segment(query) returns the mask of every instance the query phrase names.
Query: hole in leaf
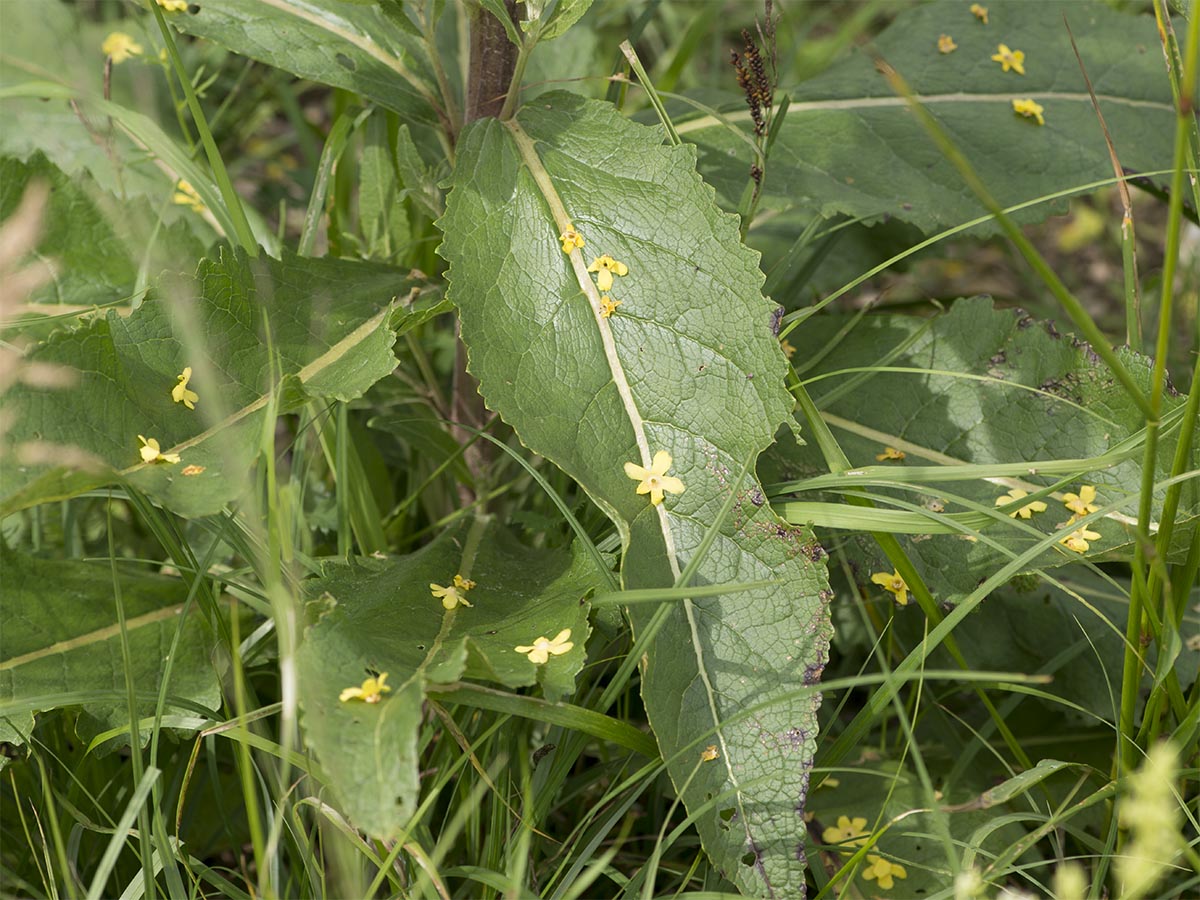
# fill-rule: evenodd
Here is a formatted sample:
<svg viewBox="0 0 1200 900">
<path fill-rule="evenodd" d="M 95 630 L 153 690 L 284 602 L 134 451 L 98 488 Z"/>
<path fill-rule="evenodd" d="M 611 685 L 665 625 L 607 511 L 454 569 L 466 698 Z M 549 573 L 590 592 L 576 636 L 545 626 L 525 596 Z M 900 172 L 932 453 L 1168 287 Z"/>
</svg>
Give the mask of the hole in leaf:
<svg viewBox="0 0 1200 900">
<path fill-rule="evenodd" d="M 427 647 L 423 644 L 418 644 L 416 648 L 420 651 L 424 651 Z"/>
<path fill-rule="evenodd" d="M 722 820 L 726 822 L 730 822 L 735 814 L 735 808 L 726 808 L 719 811 L 719 815 Z"/>
<path fill-rule="evenodd" d="M 741 863 L 748 867 L 754 865 L 757 857 L 755 853 L 751 852 L 746 852 L 741 858 Z"/>
</svg>

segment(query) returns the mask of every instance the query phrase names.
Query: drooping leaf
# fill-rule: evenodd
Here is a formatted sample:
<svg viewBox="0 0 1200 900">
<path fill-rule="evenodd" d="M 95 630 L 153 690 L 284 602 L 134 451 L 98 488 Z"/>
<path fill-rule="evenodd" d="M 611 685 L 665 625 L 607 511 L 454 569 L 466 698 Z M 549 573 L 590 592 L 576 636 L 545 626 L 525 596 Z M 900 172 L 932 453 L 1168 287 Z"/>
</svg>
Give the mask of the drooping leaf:
<svg viewBox="0 0 1200 900">
<path fill-rule="evenodd" d="M 585 659 L 588 607 L 584 597 L 600 580 L 586 554 L 530 549 L 521 545 L 507 531 L 486 519 L 449 529 L 429 545 L 406 557 L 383 561 L 370 558 L 332 567 L 324 576 L 307 583 L 311 623 L 297 656 L 304 728 L 342 804 L 356 824 L 376 837 L 391 838 L 413 812 L 419 791 L 418 738 L 426 686 L 473 678 L 516 687 L 540 683 L 550 700 L 568 694 Z M 574 648 L 538 667 L 516 649 L 569 628 Z M 465 595 L 472 605 L 447 612 L 430 591 L 430 583 L 449 586 L 457 573 L 477 582 Z M 390 691 L 377 703 L 338 699 L 342 688 L 360 685 L 373 672 L 386 674 Z"/>
<path fill-rule="evenodd" d="M 112 574 L 108 563 L 40 560 L 0 549 L 0 606 L 4 611 L 4 627 L 0 631 L 0 740 L 20 745 L 30 735 L 35 714 L 63 707 L 79 707 L 82 711 L 77 726 L 82 739 L 129 724 L 125 676 Z M 220 707 L 220 684 L 211 655 L 214 636 L 195 605 L 184 620 L 180 618 L 189 588 L 180 578 L 123 570 L 118 575 L 140 717 L 153 715 L 170 648 L 177 630 L 181 628 L 164 713 L 203 718 Z"/>
<path fill-rule="evenodd" d="M 866 469 L 861 479 L 904 480 L 907 467 L 1009 464 L 1021 464 L 1022 472 L 994 480 L 930 480 L 914 492 L 881 490 L 932 512 L 962 512 L 947 493 L 990 507 L 1013 486 L 1031 493 L 1072 473 L 1046 473 L 1044 462 L 1108 457 L 1104 465 L 1061 491 L 1078 493 L 1084 483 L 1096 486 L 1099 505 L 1112 511 L 1088 527 L 1103 537 L 1091 543 L 1085 558 L 1100 560 L 1129 559 L 1132 553 L 1132 525 L 1141 476 L 1143 419 L 1137 407 L 1088 347 L 1018 311 L 994 309 L 987 297 L 956 301 L 949 313 L 933 321 L 898 315 L 868 316 L 813 368 L 803 373 L 809 390 L 855 469 Z M 1072 516 L 1061 498 L 1045 497 L 1046 511 L 988 526 L 986 536 L 1001 543 L 1008 553 L 960 534 L 900 536 L 901 542 L 940 601 L 952 602 L 974 590 L 980 580 L 1057 528 Z M 827 473 L 816 446 L 780 445 L 772 449 L 773 477 L 788 482 Z M 813 317 L 790 335 L 799 362 L 826 348 L 846 322 L 842 316 Z M 1166 426 L 1159 446 L 1156 479 L 1168 477 L 1184 398 L 1170 393 L 1163 402 Z M 864 578 L 884 565 L 884 557 L 868 536 L 847 544 Z M 1200 512 L 1200 489 L 1194 481 L 1183 488 L 1180 522 L 1191 522 Z M 1078 562 L 1081 555 L 1057 546 L 1034 560 L 1042 568 Z M 1149 360 L 1126 351 L 1125 364 L 1148 391 Z M 876 461 L 889 444 L 907 454 L 901 461 Z M 1177 527 L 1175 549 L 1185 553 L 1190 530 Z M 1155 491 L 1156 521 L 1165 488 Z M 861 368 L 881 365 L 893 371 L 866 373 Z M 1190 468 L 1200 467 L 1200 454 Z"/>
<path fill-rule="evenodd" d="M 435 111 L 439 104 L 419 37 L 377 4 L 342 3 L 337 0 L 265 0 L 204 0 L 194 13 L 170 17 L 170 22 L 181 30 L 213 41 L 237 53 L 265 62 L 303 78 L 353 91 L 401 114 L 407 122 L 436 122 Z"/>
<path fill-rule="evenodd" d="M 807 206 L 824 215 L 902 219 L 926 231 L 961 224 L 985 211 L 876 67 L 876 56 L 893 66 L 942 125 L 1002 205 L 1011 205 L 1113 176 L 1111 161 L 1063 22 L 1066 15 L 1093 84 L 1122 165 L 1139 173 L 1171 168 L 1174 109 L 1153 16 L 1124 14 L 1099 3 L 999 1 L 987 3 L 989 23 L 981 23 L 959 0 L 944 0 L 904 10 L 878 38 L 829 70 L 790 91 L 791 104 L 766 168 L 767 203 Z M 752 155 L 744 141 L 708 116 L 697 116 L 676 126 L 681 136 L 701 147 L 700 171 L 730 204 L 736 204 L 747 182 Z M 1001 42 L 1025 54 L 1024 76 L 991 60 Z M 1014 113 L 1012 100 L 1032 98 L 1044 107 L 1044 127 Z M 741 96 L 731 98 L 726 116 L 746 129 L 750 120 Z M 1061 203 L 1039 205 L 1019 216 L 1028 222 L 1065 209 Z M 951 35 L 958 49 L 943 55 L 936 47 L 940 34 Z"/>
<path fill-rule="evenodd" d="M 471 366 L 487 403 L 515 428 L 525 443 L 572 475 L 617 525 L 625 550 L 622 574 L 625 588 L 667 587 L 690 561 L 710 526 L 721 530 L 695 576 L 702 585 L 774 579 L 771 588 L 679 602 L 644 656 L 642 690 L 653 730 L 689 810 L 721 795 L 718 807 L 698 814 L 697 825 L 708 853 L 741 889 L 755 896 L 797 896 L 804 891 L 803 808 L 815 741 L 817 696 L 809 691 L 824 663 L 829 632 L 820 549 L 806 530 L 789 528 L 771 513 L 753 476 L 733 484 L 744 465 L 767 446 L 792 405 L 782 385 L 784 361 L 772 331 L 772 304 L 762 298 L 755 256 L 739 244 L 736 222 L 715 207 L 711 190 L 696 176 L 692 148 L 662 146 L 662 131 L 627 122 L 609 105 L 557 92 L 539 97 L 508 124 L 485 119 L 463 133 L 443 227 L 452 301 L 459 305 Z M 622 469 L 630 461 L 645 466 L 660 449 L 668 451 L 687 490 L 653 507 Z M 586 260 L 607 253 L 629 266 L 611 292 L 623 305 L 604 319 Z M 586 258 L 564 256 L 557 235 L 570 223 L 586 238 Z M 637 630 L 643 629 L 654 611 L 643 604 L 630 609 Z M 713 521 L 732 490 L 737 494 L 726 521 Z M 696 765 L 708 744 L 717 746 L 718 759 Z"/>
<path fill-rule="evenodd" d="M 280 261 L 224 251 L 219 258 L 202 262 L 195 277 L 161 284 L 159 294 L 125 319 L 113 313 L 72 330 L 57 333 L 28 350 L 25 362 L 55 366 L 70 382 L 66 387 L 15 386 L 4 399 L 15 420 L 5 437 L 19 464 L 0 467 L 0 511 L 9 512 L 123 478 L 183 516 L 212 514 L 247 487 L 245 474 L 257 456 L 270 392 L 278 387 L 283 408 L 314 398 L 352 400 L 394 369 L 393 328 L 406 328 L 438 311 L 436 302 L 416 310 L 396 310 L 396 297 L 405 295 L 406 281 L 396 270 L 367 263 L 286 256 Z M 140 460 L 138 434 L 158 441 L 163 451 L 181 454 L 179 465 L 143 465 Z M 190 388 L 200 395 L 193 411 L 174 401 L 171 393 L 184 366 L 194 369 Z"/>
</svg>

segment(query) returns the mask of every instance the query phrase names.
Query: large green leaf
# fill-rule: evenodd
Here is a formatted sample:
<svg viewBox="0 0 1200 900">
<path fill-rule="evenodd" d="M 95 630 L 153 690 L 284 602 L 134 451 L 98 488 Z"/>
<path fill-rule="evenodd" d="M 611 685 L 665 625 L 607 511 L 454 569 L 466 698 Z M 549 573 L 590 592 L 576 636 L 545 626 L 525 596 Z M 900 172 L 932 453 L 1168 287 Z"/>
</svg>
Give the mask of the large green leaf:
<svg viewBox="0 0 1200 900">
<path fill-rule="evenodd" d="M 277 388 L 282 409 L 311 398 L 351 400 L 394 369 L 393 328 L 410 327 L 438 310 L 437 304 L 399 311 L 394 303 L 409 285 L 396 270 L 367 263 L 286 256 L 280 261 L 224 251 L 219 259 L 202 261 L 196 276 L 162 284 L 159 294 L 125 319 L 112 312 L 72 331 L 58 332 L 26 353 L 26 362 L 57 366 L 72 378 L 69 388 L 17 385 L 5 398 L 15 420 L 5 437 L 21 464 L 0 467 L 0 511 L 9 512 L 123 478 L 183 516 L 213 514 L 247 487 L 245 474 L 257 456 L 270 394 Z M 180 465 L 145 465 L 140 462 L 138 435 L 155 438 L 165 451 L 181 454 Z M 172 400 L 172 391 L 185 365 L 195 370 L 191 386 L 200 397 L 193 411 Z M 81 453 L 88 463 L 82 472 L 68 472 Z M 183 475 L 187 466 L 204 467 L 197 475 Z"/>
<path fill-rule="evenodd" d="M 0 740 L 20 745 L 28 738 L 36 713 L 63 707 L 81 707 L 77 729 L 85 741 L 100 732 L 129 725 L 126 686 L 112 572 L 108 564 L 33 559 L 0 549 L 0 599 L 5 625 L 0 631 Z M 166 715 L 203 718 L 220 707 L 219 679 L 211 657 L 213 636 L 195 607 L 184 620 L 179 617 L 189 590 L 181 579 L 140 572 L 120 571 L 119 586 L 125 614 L 133 681 L 136 685 L 139 716 L 153 715 L 172 641 L 180 631 L 165 708 Z"/>
<path fill-rule="evenodd" d="M 452 528 L 414 554 L 393 560 L 366 559 L 332 567 L 324 576 L 307 583 L 312 621 L 297 657 L 305 732 L 346 811 L 359 827 L 380 838 L 393 838 L 414 810 L 419 791 L 418 738 L 426 687 L 467 678 L 494 681 L 512 688 L 540 682 L 551 699 L 569 693 L 584 662 L 589 605 L 583 600 L 601 578 L 586 554 L 530 549 L 521 545 L 505 530 L 486 519 Z M 574 648 L 539 667 L 513 648 L 551 637 L 568 628 Z M 339 700 L 340 689 L 359 685 L 371 672 L 386 673 L 392 690 L 378 703 Z M 450 585 L 457 573 L 477 582 L 466 594 L 472 606 L 446 611 L 430 591 L 429 584 Z"/>
<path fill-rule="evenodd" d="M 711 527 L 720 532 L 697 570 L 696 582 L 712 585 L 773 579 L 772 587 L 676 603 L 643 658 L 643 695 L 654 733 L 711 857 L 745 891 L 756 896 L 796 896 L 804 892 L 803 808 L 814 747 L 818 697 L 809 691 L 824 665 L 829 630 L 822 553 L 807 531 L 789 528 L 771 513 L 753 476 L 735 484 L 742 467 L 765 448 L 792 407 L 781 380 L 786 366 L 772 331 L 773 305 L 762 298 L 755 256 L 739 244 L 736 221 L 719 211 L 694 169 L 694 149 L 663 146 L 661 131 L 629 123 L 609 105 L 554 92 L 525 107 L 511 124 L 484 119 L 463 134 L 443 226 L 452 300 L 459 306 L 472 370 L 488 403 L 516 429 L 524 442 L 574 476 L 618 527 L 625 552 L 621 575 L 628 589 L 672 585 Z M 629 266 L 612 291 L 623 304 L 610 319 L 598 313 L 599 296 L 580 252 L 564 256 L 557 237 L 569 221 L 583 234 L 588 256 L 608 253 Z M 657 451 L 668 450 L 687 490 L 653 507 L 622 470 L 628 460 L 645 466 Z M 639 605 L 630 611 L 637 629 L 645 628 L 653 610 Z M 708 744 L 716 745 L 719 758 L 697 766 Z M 733 515 L 713 521 L 734 490 Z"/>
<path fill-rule="evenodd" d="M 215 41 L 233 51 L 270 64 L 298 76 L 353 91 L 401 114 L 406 121 L 433 122 L 438 103 L 420 40 L 381 4 L 363 4 L 326 0 L 207 0 L 190 12 L 169 17 L 169 21 L 183 31 Z"/>
<path fill-rule="evenodd" d="M 985 211 L 875 66 L 876 55 L 896 69 L 947 131 L 1000 202 L 1006 206 L 1112 176 L 1112 164 L 1062 19 L 1068 17 L 1122 164 L 1138 172 L 1171 167 L 1174 109 L 1153 16 L 1118 13 L 1102 3 L 997 1 L 987 3 L 989 24 L 977 20 L 961 0 L 946 0 L 905 10 L 876 40 L 826 72 L 790 91 L 792 103 L 767 165 L 766 190 L 770 203 L 802 204 L 824 215 L 899 218 L 928 231 L 969 221 Z M 701 147 L 700 171 L 732 205 L 742 193 L 752 158 L 745 141 L 706 115 L 678 124 L 680 135 Z M 1000 42 L 1025 53 L 1025 75 L 1005 71 L 991 58 Z M 1011 100 L 1032 97 L 1045 108 L 1043 127 L 1014 113 Z M 740 96 L 729 104 L 727 117 L 747 128 L 748 116 Z M 950 34 L 959 49 L 944 55 L 936 49 L 939 35 Z M 1024 218 L 1040 218 L 1062 208 L 1062 204 L 1040 205 Z"/>
<path fill-rule="evenodd" d="M 988 508 L 1012 486 L 1031 492 L 1078 471 L 1080 479 L 1062 490 L 1078 492 L 1081 483 L 1093 484 L 1109 514 L 1088 526 L 1103 537 L 1092 542 L 1086 558 L 1101 560 L 1129 559 L 1132 553 L 1132 525 L 1141 478 L 1141 413 L 1088 347 L 1017 311 L 993 309 L 987 297 L 956 301 L 949 313 L 933 321 L 898 315 L 868 316 L 805 375 L 810 392 L 857 472 L 842 483 L 855 481 L 931 511 L 962 511 L 947 495 L 956 495 Z M 1049 508 L 1025 520 L 1003 518 L 984 532 L 1005 549 L 958 534 L 901 536 L 901 541 L 940 601 L 953 602 L 974 590 L 979 581 L 1071 517 L 1061 499 L 1046 497 Z M 779 445 L 770 453 L 779 479 L 800 479 L 828 472 L 815 446 Z M 799 362 L 827 348 L 847 322 L 842 316 L 812 318 L 791 335 Z M 1171 393 L 1163 401 L 1166 430 L 1157 452 L 1156 478 L 1160 481 L 1169 475 L 1184 397 Z M 919 484 L 916 493 L 879 488 L 878 481 L 906 480 L 906 468 L 944 465 L 948 476 Z M 949 480 L 960 464 L 1021 464 L 1022 471 L 985 482 L 983 470 L 972 480 Z M 864 577 L 884 565 L 883 555 L 867 537 L 849 545 Z M 1200 488 L 1194 480 L 1183 487 L 1180 521 L 1192 521 L 1200 511 Z M 1034 560 L 1042 569 L 1079 561 L 1080 556 L 1058 546 Z M 1046 462 L 1106 457 L 1104 467 L 1090 473 L 1086 464 L 1048 474 Z M 1124 362 L 1144 389 L 1149 388 L 1149 361 L 1127 352 Z M 879 463 L 875 458 L 888 445 L 904 450 L 905 460 Z M 1185 553 L 1189 530 L 1176 528 L 1176 550 Z M 1161 509 L 1164 488 L 1155 492 L 1155 519 Z M 783 504 L 784 515 L 805 522 L 803 511 L 793 516 Z M 886 369 L 876 373 L 861 370 L 875 365 Z M 1200 453 L 1189 468 L 1200 468 Z"/>
</svg>

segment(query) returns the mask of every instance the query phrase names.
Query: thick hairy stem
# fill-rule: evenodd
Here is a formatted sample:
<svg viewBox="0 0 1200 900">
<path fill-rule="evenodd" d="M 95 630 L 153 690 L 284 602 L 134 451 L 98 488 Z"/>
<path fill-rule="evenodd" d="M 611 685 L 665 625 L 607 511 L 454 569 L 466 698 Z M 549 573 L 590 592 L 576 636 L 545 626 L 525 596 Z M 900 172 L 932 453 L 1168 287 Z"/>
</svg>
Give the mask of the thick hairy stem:
<svg viewBox="0 0 1200 900">
<path fill-rule="evenodd" d="M 471 24 L 470 52 L 464 125 L 480 118 L 499 115 L 516 66 L 517 49 L 510 41 L 503 23 L 482 7 L 476 7 Z M 466 371 L 467 351 L 460 338 L 457 344 L 451 403 L 453 420 L 468 426 L 482 428 L 486 420 L 486 411 L 476 380 Z M 466 450 L 464 458 L 474 478 L 478 497 L 486 496 L 484 477 L 489 460 L 491 444 L 478 441 Z M 505 7 L 512 21 L 517 21 L 516 0 L 504 0 Z M 455 427 L 454 435 L 462 444 L 471 440 L 471 433 Z M 461 500 L 466 504 L 473 500 L 470 489 L 460 485 Z"/>
</svg>

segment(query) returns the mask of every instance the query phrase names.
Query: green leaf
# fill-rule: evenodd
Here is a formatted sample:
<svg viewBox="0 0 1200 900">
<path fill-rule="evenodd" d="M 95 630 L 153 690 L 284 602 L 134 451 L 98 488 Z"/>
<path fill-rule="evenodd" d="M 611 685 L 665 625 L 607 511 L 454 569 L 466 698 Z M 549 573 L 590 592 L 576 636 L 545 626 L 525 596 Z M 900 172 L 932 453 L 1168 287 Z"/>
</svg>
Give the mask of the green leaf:
<svg viewBox="0 0 1200 900">
<path fill-rule="evenodd" d="M 376 4 L 364 5 L 326 0 L 298 3 L 281 0 L 205 0 L 195 13 L 170 17 L 170 22 L 184 32 L 207 38 L 237 53 L 267 63 L 303 78 L 353 91 L 401 114 L 406 121 L 434 123 L 439 105 L 421 43 L 411 31 L 397 24 L 395 15 L 384 12 Z"/>
<path fill-rule="evenodd" d="M 450 529 L 415 554 L 392 560 L 364 559 L 349 565 L 338 565 L 306 585 L 311 622 L 297 656 L 304 727 L 337 796 L 355 823 L 374 836 L 392 839 L 413 812 L 419 791 L 418 738 L 426 687 L 479 678 L 512 687 L 540 684 L 550 700 L 572 693 L 575 676 L 583 666 L 589 605 L 582 598 L 601 581 L 586 554 L 525 548 L 504 529 L 485 519 Z M 542 636 L 552 638 L 569 627 L 574 648 L 538 667 L 514 649 Z M 337 699 L 342 688 L 358 686 L 372 672 L 387 673 L 390 690 L 379 703 Z M 477 582 L 465 595 L 472 605 L 447 612 L 430 591 L 430 584 L 451 585 L 457 573 Z"/>
<path fill-rule="evenodd" d="M 577 22 L 591 7 L 593 0 L 558 0 L 558 3 L 547 3 L 543 6 L 554 5 L 547 16 L 543 11 L 541 18 L 546 19 L 539 32 L 539 41 L 546 41 L 551 40 L 563 34 Z"/>
<path fill-rule="evenodd" d="M 76 728 L 83 741 L 106 730 L 128 726 L 128 704 L 111 570 L 108 562 L 51 561 L 26 557 L 0 548 L 0 567 L 4 572 L 0 594 L 6 624 L 0 631 L 0 740 L 20 744 L 28 737 L 36 713 L 64 707 L 82 708 Z M 182 629 L 167 691 L 165 715 L 215 715 L 220 706 L 220 683 L 212 661 L 212 634 L 194 606 L 186 619 L 179 618 L 189 589 L 180 579 L 134 571 L 120 571 L 119 578 L 140 717 L 153 715 L 167 657 L 177 629 Z"/>
<path fill-rule="evenodd" d="M 827 217 L 841 212 L 853 217 L 901 219 L 928 231 L 960 224 L 985 212 L 874 65 L 877 55 L 899 72 L 946 130 L 1001 204 L 1007 206 L 1113 176 L 1112 164 L 1062 19 L 1066 15 L 1093 83 L 1122 165 L 1140 173 L 1171 167 L 1174 110 L 1153 16 L 1120 13 L 1100 3 L 995 1 L 987 3 L 990 24 L 984 26 L 959 0 L 946 0 L 906 9 L 871 45 L 790 92 L 791 105 L 767 165 L 765 187 L 769 204 L 807 206 Z M 677 123 L 680 136 L 701 146 L 701 172 L 731 206 L 736 203 L 748 179 L 752 155 L 744 140 L 708 116 Z M 1026 53 L 1023 77 L 990 59 L 1001 42 Z M 1032 97 L 1045 108 L 1043 126 L 1013 113 L 1012 99 Z M 1019 217 L 1030 222 L 1066 209 L 1062 201 L 1038 206 Z M 737 97 L 728 103 L 726 117 L 748 128 L 744 99 Z M 937 39 L 942 33 L 951 35 L 959 48 L 948 55 L 937 52 Z"/>
<path fill-rule="evenodd" d="M 69 386 L 16 385 L 4 399 L 15 420 L 5 437 L 21 465 L 0 466 L 0 512 L 7 513 L 123 478 L 182 516 L 213 514 L 248 487 L 245 475 L 257 457 L 270 393 L 278 389 L 283 408 L 311 399 L 352 400 L 394 369 L 393 328 L 406 328 L 442 309 L 436 301 L 400 313 L 393 305 L 408 283 L 396 270 L 363 262 L 296 258 L 250 260 L 243 253 L 224 251 L 218 259 L 201 262 L 196 276 L 162 284 L 159 297 L 150 299 L 126 319 L 113 312 L 71 331 L 58 332 L 26 353 L 26 363 L 52 366 Z M 181 454 L 180 465 L 143 465 L 140 460 L 138 434 L 157 439 L 164 451 Z M 185 365 L 194 368 L 190 387 L 200 395 L 193 411 L 172 400 L 172 391 Z M 187 466 L 204 467 L 199 474 L 182 475 Z"/>
<path fill-rule="evenodd" d="M 993 509 L 995 500 L 1014 486 L 1031 493 L 1072 475 L 1054 461 L 1077 460 L 1077 478 L 1061 491 L 1077 492 L 1083 483 L 1096 486 L 1099 505 L 1111 508 L 1087 527 L 1103 536 L 1090 544 L 1087 559 L 1128 561 L 1132 553 L 1132 522 L 1140 485 L 1142 417 L 1137 408 L 1087 346 L 1018 311 L 993 309 L 987 297 L 956 301 L 949 313 L 933 321 L 898 315 L 868 315 L 805 375 L 810 393 L 854 467 L 854 475 L 824 476 L 818 485 L 869 489 L 930 511 L 953 513 L 973 508 Z M 1060 498 L 1046 496 L 1047 509 L 1026 520 L 1002 517 L 984 529 L 979 540 L 963 540 L 964 535 L 918 535 L 900 540 L 939 600 L 952 602 L 973 591 L 980 580 L 1012 557 L 984 541 L 985 537 L 1018 554 L 1065 522 L 1071 515 Z M 770 451 L 777 478 L 802 489 L 805 477 L 828 472 L 816 448 L 779 445 Z M 828 348 L 847 320 L 840 315 L 809 319 L 790 336 L 800 361 Z M 1157 478 L 1168 478 L 1185 397 L 1172 393 L 1162 402 L 1167 426 L 1158 451 Z M 884 566 L 884 558 L 866 536 L 846 544 L 864 577 Z M 1184 488 L 1179 523 L 1192 522 L 1200 513 L 1195 480 Z M 1079 562 L 1081 555 L 1056 547 L 1037 558 L 1036 566 L 1044 568 Z M 1123 358 L 1140 385 L 1149 390 L 1149 360 L 1126 351 Z M 906 452 L 902 462 L 877 462 L 876 456 L 889 444 Z M 879 485 L 906 482 L 911 467 L 920 491 L 901 491 Z M 962 463 L 979 466 L 972 482 L 956 479 Z M 1174 552 L 1186 552 L 1188 529 L 1177 528 Z M 1155 493 L 1155 519 L 1159 515 L 1164 488 Z M 946 467 L 944 483 L 937 481 L 936 466 Z M 1190 469 L 1200 468 L 1200 453 L 1196 453 Z"/>
<path fill-rule="evenodd" d="M 699 585 L 774 580 L 775 586 L 671 603 L 664 626 L 643 656 L 642 691 L 652 727 L 687 807 L 696 811 L 720 794 L 721 810 L 699 813 L 697 823 L 705 848 L 724 872 L 750 895 L 797 896 L 804 888 L 802 809 L 815 742 L 817 696 L 804 690 L 820 677 L 829 636 L 822 552 L 805 530 L 789 528 L 770 512 L 753 477 L 731 485 L 746 464 L 766 447 L 793 405 L 781 382 L 786 365 L 772 331 L 772 303 L 763 299 L 755 255 L 739 244 L 736 221 L 715 207 L 711 190 L 696 176 L 692 147 L 665 147 L 661 130 L 629 123 L 609 105 L 555 92 L 524 108 L 512 124 L 483 119 L 463 133 L 443 227 L 452 301 L 459 306 L 473 373 L 488 404 L 508 421 L 530 448 L 552 460 L 580 483 L 617 526 L 625 549 L 622 574 L 626 588 L 671 587 L 711 526 L 721 530 L 694 578 Z M 584 235 L 588 257 L 609 253 L 629 267 L 611 291 L 624 305 L 608 320 L 595 311 L 599 296 L 582 254 L 564 255 L 557 237 L 571 223 Z M 622 469 L 630 461 L 646 466 L 656 451 L 667 450 L 687 490 L 653 507 Z M 629 610 L 637 631 L 644 629 L 655 609 L 643 603 Z M 730 518 L 712 522 L 732 490 L 737 492 Z M 708 744 L 718 745 L 719 761 L 699 762 Z"/>
<path fill-rule="evenodd" d="M 387 138 L 387 125 L 385 116 L 377 111 L 368 121 L 359 170 L 360 189 L 358 195 L 360 224 L 368 255 L 376 260 L 389 261 L 403 248 L 407 246 L 411 238 L 407 214 L 401 201 L 394 159 Z"/>
</svg>

